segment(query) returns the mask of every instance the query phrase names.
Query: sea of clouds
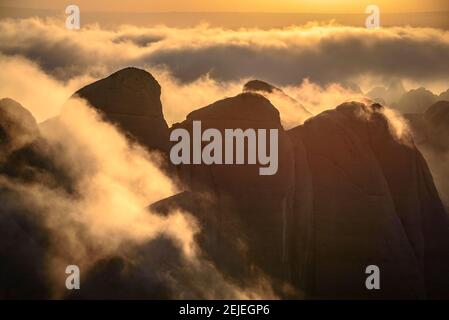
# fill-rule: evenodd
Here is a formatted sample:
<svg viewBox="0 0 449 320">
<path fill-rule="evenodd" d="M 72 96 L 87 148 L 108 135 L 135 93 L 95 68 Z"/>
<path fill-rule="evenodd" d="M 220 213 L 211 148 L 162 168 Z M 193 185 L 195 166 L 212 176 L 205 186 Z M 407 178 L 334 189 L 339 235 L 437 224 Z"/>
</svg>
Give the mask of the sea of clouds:
<svg viewBox="0 0 449 320">
<path fill-rule="evenodd" d="M 287 129 L 300 124 L 305 120 L 296 113 L 298 102 L 313 114 L 336 106 L 344 101 L 363 98 L 363 94 L 353 83 L 364 89 L 397 77 L 412 85 L 417 83 L 437 86 L 448 81 L 449 70 L 449 32 L 430 28 L 387 28 L 373 31 L 360 28 L 331 25 L 312 25 L 266 30 L 251 29 L 229 30 L 201 25 L 194 28 L 145 27 L 123 26 L 113 29 L 103 29 L 95 25 L 85 26 L 79 31 L 66 30 L 63 20 L 30 18 L 20 20 L 6 19 L 0 21 L 0 98 L 9 97 L 21 103 L 40 122 L 58 116 L 61 125 L 40 132 L 48 143 L 64 150 L 52 160 L 71 172 L 78 197 L 49 187 L 44 180 L 26 184 L 2 177 L 0 185 L 18 193 L 20 202 L 36 215 L 51 235 L 51 245 L 46 257 L 53 297 L 63 297 L 64 275 L 56 271 L 75 261 L 84 269 L 88 269 L 106 257 L 119 255 L 141 270 L 146 270 L 138 280 L 152 284 L 155 277 L 173 292 L 172 297 L 215 298 L 275 298 L 268 279 L 262 274 L 241 285 L 224 278 L 211 262 L 203 256 L 195 240 L 199 226 L 189 213 L 175 211 L 164 217 L 148 212 L 145 206 L 180 191 L 159 167 L 157 158 L 126 139 L 115 127 L 106 123 L 82 101 L 71 100 L 73 107 L 61 112 L 61 107 L 76 90 L 123 67 L 136 66 L 151 72 L 161 85 L 163 110 L 169 125 L 183 120 L 189 112 L 224 98 L 240 93 L 245 82 L 255 78 L 275 84 L 296 101 L 274 93 L 267 96 L 280 111 L 283 124 Z M 154 247 L 143 254 L 139 247 L 160 241 L 161 235 L 170 239 L 180 256 L 180 267 L 170 274 L 162 272 L 161 266 L 146 263 L 147 255 L 157 251 Z M 395 129 L 402 128 L 401 120 L 396 119 Z"/>
</svg>

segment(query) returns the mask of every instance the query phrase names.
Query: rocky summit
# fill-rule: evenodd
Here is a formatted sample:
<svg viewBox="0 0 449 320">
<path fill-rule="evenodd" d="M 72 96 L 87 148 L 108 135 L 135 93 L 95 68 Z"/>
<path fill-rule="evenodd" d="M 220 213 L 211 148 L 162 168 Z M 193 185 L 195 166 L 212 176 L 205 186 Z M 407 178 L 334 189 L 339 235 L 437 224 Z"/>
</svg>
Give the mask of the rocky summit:
<svg viewBox="0 0 449 320">
<path fill-rule="evenodd" d="M 74 96 L 85 99 L 92 106 L 103 114 L 107 120 L 119 126 L 124 132 L 128 134 L 150 150 L 158 150 L 166 152 L 168 144 L 168 127 L 162 112 L 162 105 L 160 100 L 161 88 L 159 84 L 150 73 L 140 69 L 134 68 L 125 68 L 105 78 L 84 87 L 77 91 Z"/>
</svg>

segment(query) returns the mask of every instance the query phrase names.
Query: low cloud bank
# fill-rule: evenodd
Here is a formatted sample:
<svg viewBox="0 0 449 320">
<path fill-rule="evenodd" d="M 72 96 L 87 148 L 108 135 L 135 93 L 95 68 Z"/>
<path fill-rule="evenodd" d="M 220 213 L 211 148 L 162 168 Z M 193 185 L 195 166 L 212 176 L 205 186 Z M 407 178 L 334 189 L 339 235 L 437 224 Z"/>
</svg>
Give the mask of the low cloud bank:
<svg viewBox="0 0 449 320">
<path fill-rule="evenodd" d="M 403 27 L 385 28 L 376 31 L 359 28 L 334 25 L 310 25 L 268 30 L 252 29 L 227 30 L 204 25 L 193 28 L 146 27 L 123 26 L 113 29 L 103 29 L 95 25 L 87 26 L 76 32 L 65 30 L 63 20 L 22 19 L 24 20 L 0 20 L 0 52 L 6 55 L 20 55 L 38 63 L 45 71 L 60 79 L 66 80 L 81 75 L 91 74 L 95 76 L 104 75 L 119 68 L 130 65 L 141 67 L 166 67 L 174 77 L 183 82 L 193 81 L 207 74 L 214 79 L 224 81 L 235 81 L 249 77 L 259 78 L 280 85 L 296 84 L 307 78 L 319 84 L 327 84 L 344 81 L 362 76 L 397 77 L 409 80 L 427 81 L 448 80 L 449 63 L 446 58 L 449 54 L 449 32 L 440 29 Z"/>
</svg>

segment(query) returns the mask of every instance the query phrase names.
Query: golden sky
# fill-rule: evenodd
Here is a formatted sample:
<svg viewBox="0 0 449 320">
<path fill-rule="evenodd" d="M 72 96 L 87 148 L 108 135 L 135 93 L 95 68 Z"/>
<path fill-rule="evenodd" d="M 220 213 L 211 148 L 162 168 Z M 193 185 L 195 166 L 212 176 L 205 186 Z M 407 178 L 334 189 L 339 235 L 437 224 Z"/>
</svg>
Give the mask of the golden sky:
<svg viewBox="0 0 449 320">
<path fill-rule="evenodd" d="M 319 13 L 364 13 L 366 7 L 370 4 L 377 4 L 383 12 L 422 12 L 449 11 L 449 0 L 156 0 L 52 0 L 0 0 L 0 5 L 6 6 L 36 8 L 43 9 L 55 9 L 64 8 L 69 4 L 78 4 L 82 10 L 91 11 L 131 11 L 156 12 L 167 11 L 190 12 L 211 12 L 215 11 L 222 12 L 288 12 Z"/>
</svg>

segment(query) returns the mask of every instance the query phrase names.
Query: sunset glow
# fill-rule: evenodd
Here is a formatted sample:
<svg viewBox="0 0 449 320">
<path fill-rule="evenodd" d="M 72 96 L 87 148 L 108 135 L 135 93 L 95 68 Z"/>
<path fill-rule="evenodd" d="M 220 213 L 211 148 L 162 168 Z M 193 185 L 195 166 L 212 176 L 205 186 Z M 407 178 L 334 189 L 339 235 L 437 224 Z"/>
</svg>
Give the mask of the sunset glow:
<svg viewBox="0 0 449 320">
<path fill-rule="evenodd" d="M 449 12 L 448 0 L 0 0 L 0 299 L 127 300 L 187 300 L 160 304 L 165 319 L 282 318 L 301 317 L 309 303 L 279 305 L 277 300 L 449 300 Z M 151 319 L 157 303 L 140 313 Z M 327 308 L 312 304 L 310 315 Z M 135 305 L 126 305 L 125 319 Z M 71 305 L 70 315 L 80 306 Z M 281 317 L 281 307 L 289 315 Z"/>
<path fill-rule="evenodd" d="M 385 12 L 424 12 L 445 11 L 449 11 L 449 2 L 445 0 L 430 0 L 426 1 L 416 0 L 399 0 L 395 1 L 383 0 L 279 0 L 239 0 L 217 1 L 196 0 L 186 1 L 176 0 L 154 1 L 130 0 L 125 2 L 120 0 L 100 0 L 96 1 L 86 0 L 79 0 L 75 3 L 85 10 L 100 11 L 115 11 L 170 12 L 270 12 L 311 13 L 362 13 L 368 5 L 373 4 L 378 6 Z M 44 0 L 40 1 L 32 0 L 3 0 L 0 5 L 43 9 L 57 9 L 67 6 L 67 0 Z"/>
</svg>

